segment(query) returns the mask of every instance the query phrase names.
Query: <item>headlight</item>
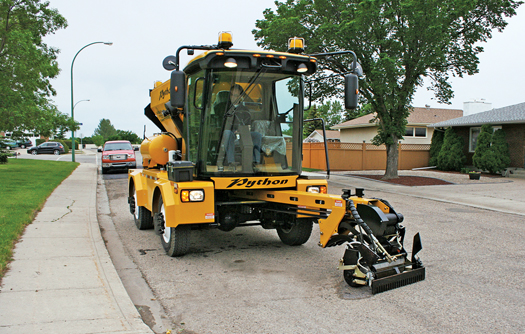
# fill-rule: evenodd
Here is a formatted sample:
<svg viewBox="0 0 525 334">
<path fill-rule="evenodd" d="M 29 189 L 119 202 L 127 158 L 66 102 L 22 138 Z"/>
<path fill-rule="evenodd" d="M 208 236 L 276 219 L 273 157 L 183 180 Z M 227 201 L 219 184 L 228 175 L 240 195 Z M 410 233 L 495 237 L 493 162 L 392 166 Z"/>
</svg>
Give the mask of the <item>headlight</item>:
<svg viewBox="0 0 525 334">
<path fill-rule="evenodd" d="M 311 193 L 319 193 L 326 194 L 327 192 L 327 187 L 323 185 L 324 186 L 308 186 L 306 190 Z"/>
<path fill-rule="evenodd" d="M 204 200 L 204 191 L 202 190 L 185 190 L 181 191 L 181 201 L 184 202 L 199 202 Z"/>
</svg>

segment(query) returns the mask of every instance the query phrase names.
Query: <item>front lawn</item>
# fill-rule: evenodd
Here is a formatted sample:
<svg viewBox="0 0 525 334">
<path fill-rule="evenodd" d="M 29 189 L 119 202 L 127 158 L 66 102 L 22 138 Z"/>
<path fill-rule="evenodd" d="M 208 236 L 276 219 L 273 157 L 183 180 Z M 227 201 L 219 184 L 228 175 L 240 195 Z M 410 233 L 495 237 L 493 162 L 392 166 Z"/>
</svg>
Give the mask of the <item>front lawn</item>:
<svg viewBox="0 0 525 334">
<path fill-rule="evenodd" d="M 23 232 L 26 225 L 30 224 L 38 211 L 42 208 L 47 198 L 60 183 L 71 174 L 79 163 L 36 160 L 10 159 L 8 163 L 0 165 L 0 279 L 5 273 L 8 263 L 12 258 L 12 250 L 15 243 Z"/>
</svg>

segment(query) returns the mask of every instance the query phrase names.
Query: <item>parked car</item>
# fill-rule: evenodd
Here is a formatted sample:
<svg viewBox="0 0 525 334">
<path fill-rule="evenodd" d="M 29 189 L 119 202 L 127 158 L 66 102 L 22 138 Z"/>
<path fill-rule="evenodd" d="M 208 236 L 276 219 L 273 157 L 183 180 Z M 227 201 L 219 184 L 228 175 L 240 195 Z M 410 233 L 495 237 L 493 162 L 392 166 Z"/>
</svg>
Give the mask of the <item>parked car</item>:
<svg viewBox="0 0 525 334">
<path fill-rule="evenodd" d="M 25 148 L 32 147 L 32 141 L 26 138 L 22 138 L 24 139 L 17 140 L 16 142 L 20 148 L 24 149 Z"/>
<path fill-rule="evenodd" d="M 18 147 L 18 144 L 14 141 L 10 139 L 0 139 L 0 148 L 4 148 L 8 150 L 11 150 Z"/>
<path fill-rule="evenodd" d="M 65 152 L 64 147 L 61 143 L 57 142 L 46 142 L 34 147 L 32 147 L 27 150 L 27 153 L 30 154 L 34 155 L 41 154 L 50 154 L 59 155 L 64 153 Z"/>
<path fill-rule="evenodd" d="M 98 149 L 99 152 L 102 152 L 102 173 L 105 174 L 111 170 L 127 170 L 131 168 L 136 168 L 136 159 L 134 149 L 129 141 L 122 140 L 118 141 L 106 141 L 102 149 Z"/>
</svg>

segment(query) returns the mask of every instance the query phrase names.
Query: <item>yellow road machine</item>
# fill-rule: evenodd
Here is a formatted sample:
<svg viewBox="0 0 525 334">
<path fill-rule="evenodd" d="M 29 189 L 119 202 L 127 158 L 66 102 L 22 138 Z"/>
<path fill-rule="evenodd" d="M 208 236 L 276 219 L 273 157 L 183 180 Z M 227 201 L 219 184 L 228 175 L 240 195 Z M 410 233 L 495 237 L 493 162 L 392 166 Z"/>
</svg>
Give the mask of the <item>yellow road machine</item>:
<svg viewBox="0 0 525 334">
<path fill-rule="evenodd" d="M 319 247 L 346 246 L 339 265 L 346 282 L 352 286 L 369 285 L 374 294 L 425 279 L 425 269 L 416 254 L 422 249 L 419 234 L 415 234 L 411 259 L 403 246 L 405 227 L 401 225 L 403 218 L 386 200 L 364 197 L 363 189 L 345 190 L 341 196 L 327 194 L 327 178 L 302 176 L 302 144 L 305 78 L 317 71 L 317 58 L 346 52 L 354 57 L 351 68 L 345 76 L 345 107 L 349 109 L 357 107 L 359 66 L 352 51 L 311 55 L 304 55 L 304 39 L 290 38 L 288 52 L 253 51 L 232 49 L 231 33 L 220 33 L 218 45 L 181 46 L 174 56 L 168 56 L 163 62 L 164 69 L 171 71 L 171 79 L 163 83 L 157 82 L 150 92 L 151 102 L 145 109 L 145 115 L 160 129 L 160 133 L 145 139 L 140 148 L 143 159 L 143 169 L 129 170 L 129 205 L 138 229 L 154 228 L 168 256 L 181 256 L 188 253 L 190 232 L 212 227 L 226 232 L 238 227 L 259 225 L 266 229 L 275 229 L 283 244 L 294 246 L 304 244 L 310 237 L 314 223 L 319 224 L 320 234 Z M 191 56 L 196 49 L 204 52 L 192 59 L 183 71 L 179 70 L 180 52 L 185 48 Z"/>
</svg>

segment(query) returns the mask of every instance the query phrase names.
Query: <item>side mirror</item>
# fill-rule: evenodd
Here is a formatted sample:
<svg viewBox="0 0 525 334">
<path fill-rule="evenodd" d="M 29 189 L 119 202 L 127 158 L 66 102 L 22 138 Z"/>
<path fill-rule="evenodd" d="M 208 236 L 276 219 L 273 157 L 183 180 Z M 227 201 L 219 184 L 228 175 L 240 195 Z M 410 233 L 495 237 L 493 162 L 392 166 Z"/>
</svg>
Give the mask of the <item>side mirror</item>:
<svg viewBox="0 0 525 334">
<path fill-rule="evenodd" d="M 358 80 L 358 76 L 354 74 L 348 74 L 346 75 L 345 76 L 345 108 L 348 109 L 356 109 L 358 105 L 358 93 L 359 89 Z"/>
<path fill-rule="evenodd" d="M 185 75 L 183 71 L 172 71 L 171 74 L 170 88 L 171 106 L 178 109 L 183 109 L 185 104 L 185 97 L 186 79 Z"/>
</svg>

